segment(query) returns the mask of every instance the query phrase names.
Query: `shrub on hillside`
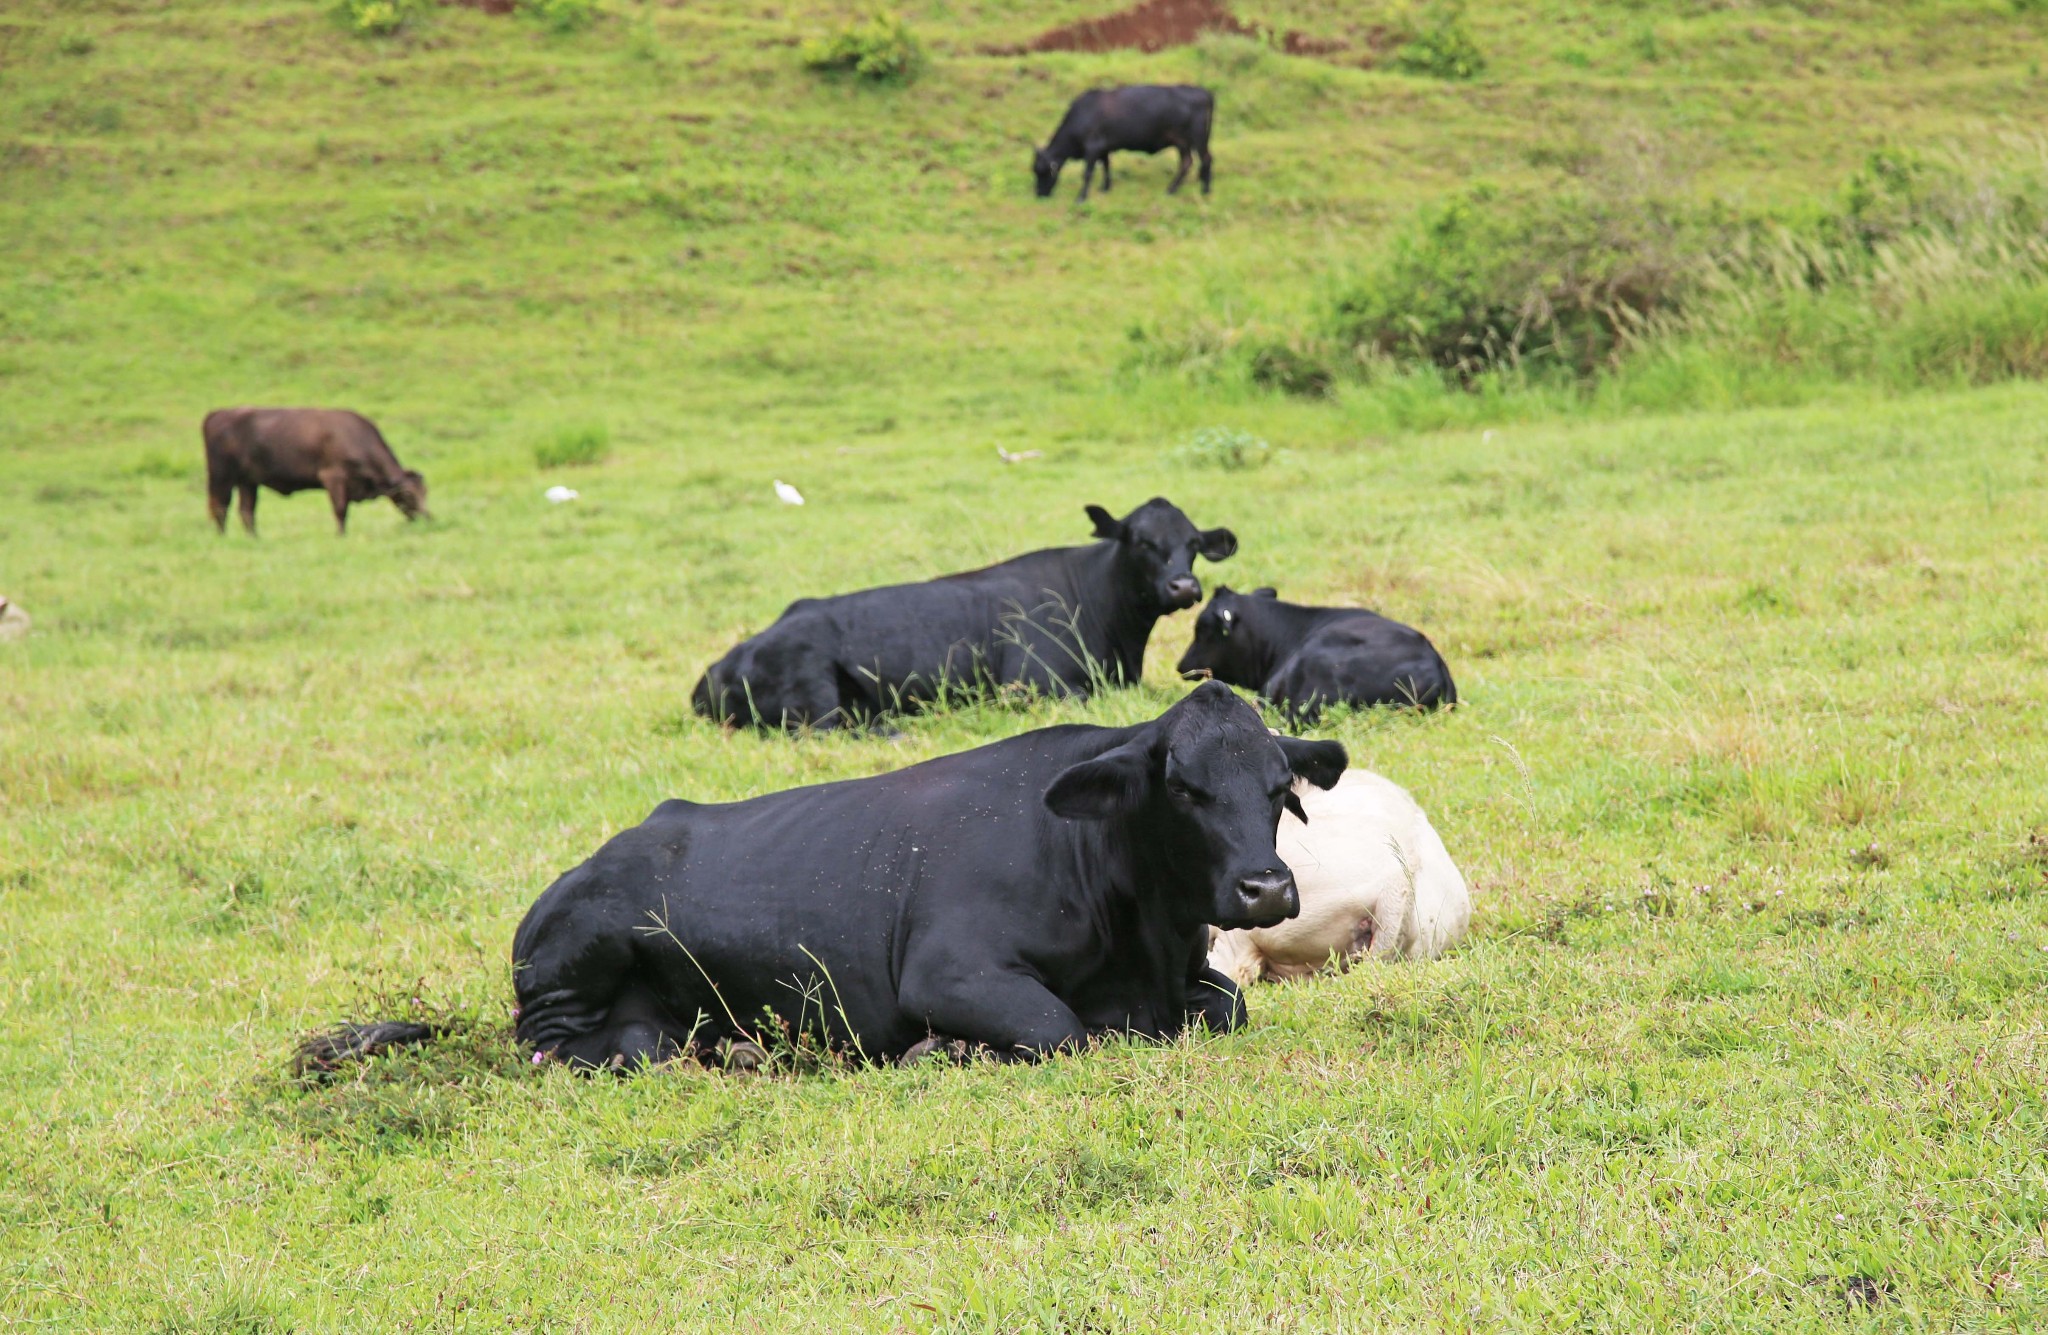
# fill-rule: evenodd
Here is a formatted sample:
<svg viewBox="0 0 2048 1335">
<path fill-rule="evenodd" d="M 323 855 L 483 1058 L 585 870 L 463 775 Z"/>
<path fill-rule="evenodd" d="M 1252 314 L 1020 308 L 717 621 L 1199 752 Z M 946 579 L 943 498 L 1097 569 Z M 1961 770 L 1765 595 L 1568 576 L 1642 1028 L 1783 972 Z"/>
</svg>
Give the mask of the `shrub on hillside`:
<svg viewBox="0 0 2048 1335">
<path fill-rule="evenodd" d="M 1582 376 L 1612 362 L 1629 336 L 1646 318 L 1681 304 L 1691 282 L 1693 264 L 1679 235 L 1684 225 L 1669 211 L 1645 200 L 1602 200 L 1575 188 L 1512 194 L 1481 184 L 1423 211 L 1413 224 L 1394 238 L 1364 282 L 1337 298 L 1332 333 L 1364 357 L 1427 362 L 1468 380 L 1495 367 L 1562 367 Z"/>
<path fill-rule="evenodd" d="M 354 33 L 361 36 L 389 36 L 422 18 L 430 9 L 432 0 L 340 0 L 336 12 L 343 23 Z"/>
<path fill-rule="evenodd" d="M 521 16 L 555 32 L 564 33 L 579 30 L 593 22 L 597 14 L 596 0 L 516 0 L 517 11 Z"/>
<path fill-rule="evenodd" d="M 1332 394 L 1335 387 L 1335 372 L 1317 353 L 1295 341 L 1281 341 L 1264 344 L 1253 351 L 1249 364 L 1249 374 L 1255 384 L 1299 397 L 1324 398 Z"/>
<path fill-rule="evenodd" d="M 915 78 L 925 60 L 922 45 L 902 18 L 886 10 L 876 10 L 864 19 L 850 24 L 831 36 L 806 42 L 800 54 L 806 67 L 820 72 L 850 74 L 869 83 L 904 84 Z"/>
<path fill-rule="evenodd" d="M 593 465 L 603 461 L 609 455 L 609 432 L 603 425 L 582 425 L 563 429 L 534 447 L 536 465 L 542 469 Z"/>
<path fill-rule="evenodd" d="M 1476 79 L 1486 68 L 1485 56 L 1464 24 L 1462 4 L 1446 0 L 1434 7 L 1394 50 L 1391 62 L 1394 68 L 1404 73 L 1455 81 Z"/>
</svg>

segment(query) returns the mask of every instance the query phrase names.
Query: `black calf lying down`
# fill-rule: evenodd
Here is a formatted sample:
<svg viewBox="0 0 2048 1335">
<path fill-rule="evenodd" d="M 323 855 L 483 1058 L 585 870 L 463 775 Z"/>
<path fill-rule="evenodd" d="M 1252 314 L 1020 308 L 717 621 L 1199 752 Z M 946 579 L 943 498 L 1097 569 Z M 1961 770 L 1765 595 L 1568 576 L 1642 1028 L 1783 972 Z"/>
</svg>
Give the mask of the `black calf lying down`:
<svg viewBox="0 0 2048 1335">
<path fill-rule="evenodd" d="M 1455 687 L 1445 661 L 1421 632 L 1364 609 L 1318 608 L 1281 602 L 1270 587 L 1245 595 L 1220 585 L 1197 623 L 1193 642 L 1177 667 L 1183 675 L 1203 674 L 1259 693 L 1297 723 L 1314 722 L 1328 705 L 1412 705 L 1423 709 L 1457 702 Z"/>
<path fill-rule="evenodd" d="M 1126 728 L 1052 726 L 883 775 L 708 806 L 672 799 L 555 882 L 531 908 L 513 940 L 519 1036 L 540 1054 L 585 1068 L 624 1068 L 797 1030 L 864 1059 L 893 1059 L 936 1039 L 964 1041 L 1013 1059 L 1070 1050 L 1105 1032 L 1167 1038 L 1191 1022 L 1229 1031 L 1245 1018 L 1236 985 L 1207 965 L 1208 928 L 1274 925 L 1299 911 L 1294 878 L 1275 850 L 1275 831 L 1297 774 L 1327 789 L 1347 763 L 1342 746 L 1270 735 L 1254 711 L 1220 684 L 1204 684 L 1153 721 Z M 359 1025 L 327 1039 L 326 1062 L 431 1034 Z"/>
<path fill-rule="evenodd" d="M 1226 528 L 1199 530 L 1170 502 L 1156 497 L 1120 521 L 1098 506 L 1086 507 L 1100 541 L 1085 547 L 1042 549 L 990 567 L 936 579 L 793 602 L 775 623 L 737 646 L 707 670 L 693 691 L 693 708 L 705 717 L 769 728 L 836 728 L 997 687 L 1019 685 L 1053 695 L 1087 696 L 1098 678 L 1120 684 L 1138 681 L 1149 636 L 1158 617 L 1199 603 L 1202 589 L 1191 568 L 1196 554 L 1218 562 L 1236 551 L 1236 537 Z"/>
</svg>

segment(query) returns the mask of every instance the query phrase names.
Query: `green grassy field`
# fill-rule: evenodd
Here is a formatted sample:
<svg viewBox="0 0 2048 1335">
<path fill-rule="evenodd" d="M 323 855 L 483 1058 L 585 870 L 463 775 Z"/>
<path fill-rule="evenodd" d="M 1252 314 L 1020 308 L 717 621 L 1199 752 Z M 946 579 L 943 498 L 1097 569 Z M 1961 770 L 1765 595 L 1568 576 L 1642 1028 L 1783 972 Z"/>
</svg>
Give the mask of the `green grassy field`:
<svg viewBox="0 0 2048 1335">
<path fill-rule="evenodd" d="M 313 2 L 0 1 L 0 587 L 36 617 L 0 662 L 0 1320 L 26 1328 L 131 1330 L 2032 1330 L 2048 1319 L 2048 832 L 2047 393 L 2033 382 L 1910 396 L 1836 385 L 1782 408 L 1680 416 L 1496 403 L 1455 430 L 1404 432 L 1369 392 L 1313 403 L 1132 367 L 1130 329 L 1299 317 L 1418 204 L 1475 176 L 1538 182 L 1555 148 L 1619 126 L 1683 155 L 1698 193 L 1772 208 L 1830 189 L 1881 143 L 1998 143 L 2048 113 L 2048 22 L 1996 3 L 1481 6 L 1469 18 L 1493 65 L 1482 82 L 1446 85 L 1215 41 L 1154 56 L 980 56 L 1098 7 L 935 0 L 908 8 L 934 59 L 910 89 L 866 90 L 806 75 L 790 43 L 844 16 L 831 5 L 617 5 L 579 35 L 452 9 L 387 42 L 351 38 Z M 795 596 L 929 575 L 1087 536 L 1086 502 L 1122 510 L 1157 493 L 1243 541 L 1206 579 L 1376 607 L 1431 632 L 1467 703 L 1441 717 L 1355 716 L 1328 730 L 1422 801 L 1476 889 L 1475 936 L 1447 960 L 1255 991 L 1246 1033 L 1013 1068 L 825 1070 L 749 1078 L 679 1068 L 620 1082 L 532 1070 L 506 1040 L 510 931 L 544 884 L 670 794 L 713 800 L 886 769 L 1055 720 L 1136 721 L 1169 704 L 1190 616 L 1161 623 L 1144 687 L 1082 705 L 966 709 L 910 721 L 896 741 L 723 736 L 687 712 L 700 667 Z M 197 423 L 208 408 L 242 402 L 346 404 L 371 414 L 431 486 L 432 523 L 365 506 L 338 543 L 320 497 L 264 498 L 256 543 L 207 524 Z M 1171 160 L 1133 161 L 1088 209 L 1030 198 L 1026 151 L 1080 86 L 1118 78 L 1200 79 L 1219 90 L 1216 195 L 1165 199 Z M 474 1018 L 466 1036 L 305 1089 L 284 1078 L 301 1033 L 417 997 Z M 1179 447 L 1211 425 L 1255 431 L 1279 456 L 1253 472 L 1203 468 Z M 1242 9 L 1281 27 L 1356 39 L 1378 11 L 1305 0 Z M 542 471 L 535 450 L 580 432 L 610 441 L 603 463 Z"/>
</svg>

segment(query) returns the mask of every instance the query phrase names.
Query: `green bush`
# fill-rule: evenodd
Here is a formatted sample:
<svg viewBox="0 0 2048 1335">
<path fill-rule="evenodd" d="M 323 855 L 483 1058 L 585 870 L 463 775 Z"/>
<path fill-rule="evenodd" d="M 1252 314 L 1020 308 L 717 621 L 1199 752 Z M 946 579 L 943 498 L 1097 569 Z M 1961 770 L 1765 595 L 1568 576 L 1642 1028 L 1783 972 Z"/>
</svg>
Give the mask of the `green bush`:
<svg viewBox="0 0 2048 1335">
<path fill-rule="evenodd" d="M 1561 367 L 1583 376 L 1614 360 L 1634 328 L 1682 303 L 1691 280 L 1679 221 L 1649 200 L 1598 200 L 1575 188 L 1511 194 L 1481 184 L 1424 210 L 1413 225 L 1395 237 L 1363 283 L 1337 298 L 1332 333 L 1364 357 L 1427 362 L 1468 379 L 1496 367 Z"/>
<path fill-rule="evenodd" d="M 389 36 L 416 22 L 427 13 L 431 6 L 431 0 L 341 0 L 336 11 L 342 22 L 354 33 L 361 36 Z"/>
<path fill-rule="evenodd" d="M 583 425 L 564 428 L 534 447 L 535 463 L 542 469 L 595 465 L 608 457 L 610 448 L 609 432 L 603 425 Z"/>
<path fill-rule="evenodd" d="M 850 74 L 869 83 L 903 84 L 914 79 L 925 61 L 922 45 L 900 17 L 886 10 L 876 10 L 864 19 L 851 24 L 829 37 L 808 41 L 800 51 L 804 65 L 819 72 Z"/>
<path fill-rule="evenodd" d="M 1464 24 L 1462 4 L 1444 3 L 1435 7 L 1432 13 L 1393 51 L 1392 66 L 1403 73 L 1449 80 L 1470 80 L 1479 77 L 1486 68 L 1485 56 Z"/>
<path fill-rule="evenodd" d="M 597 0 L 515 0 L 517 14 L 557 33 L 573 32 L 588 26 L 597 16 Z"/>
<path fill-rule="evenodd" d="M 1260 386 L 1307 398 L 1326 398 L 1334 392 L 1335 374 L 1331 367 L 1313 352 L 1288 342 L 1275 342 L 1259 346 L 1252 354 L 1249 365 L 1251 380 Z"/>
<path fill-rule="evenodd" d="M 1240 471 L 1265 465 L 1273 456 L 1272 447 L 1265 441 L 1239 429 L 1224 427 L 1209 427 L 1197 431 L 1175 452 L 1181 460 L 1200 466 L 1215 467 L 1228 471 Z"/>
</svg>

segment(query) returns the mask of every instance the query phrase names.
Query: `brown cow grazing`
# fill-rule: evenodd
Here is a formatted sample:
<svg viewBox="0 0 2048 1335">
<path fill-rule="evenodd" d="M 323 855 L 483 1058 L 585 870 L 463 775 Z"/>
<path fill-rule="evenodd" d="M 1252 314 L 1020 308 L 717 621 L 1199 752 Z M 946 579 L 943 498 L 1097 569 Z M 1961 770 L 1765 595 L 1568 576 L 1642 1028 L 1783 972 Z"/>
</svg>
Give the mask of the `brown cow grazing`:
<svg viewBox="0 0 2048 1335">
<path fill-rule="evenodd" d="M 224 533 L 230 495 L 239 490 L 239 511 L 244 528 L 254 536 L 257 488 L 264 485 L 281 494 L 319 488 L 328 492 L 339 534 L 344 534 L 348 504 L 389 496 L 410 521 L 426 513 L 426 485 L 420 473 L 402 467 L 376 427 L 362 415 L 346 410 L 255 408 L 218 409 L 207 416 L 202 426 L 207 456 L 209 509 L 216 526 Z"/>
</svg>

